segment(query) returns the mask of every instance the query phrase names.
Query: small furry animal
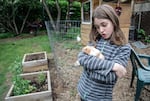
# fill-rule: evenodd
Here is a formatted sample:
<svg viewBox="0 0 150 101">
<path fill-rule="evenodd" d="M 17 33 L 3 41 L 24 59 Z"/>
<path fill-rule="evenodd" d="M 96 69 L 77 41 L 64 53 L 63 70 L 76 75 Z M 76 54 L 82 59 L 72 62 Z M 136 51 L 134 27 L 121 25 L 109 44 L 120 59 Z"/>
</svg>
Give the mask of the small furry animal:
<svg viewBox="0 0 150 101">
<path fill-rule="evenodd" d="M 89 55 L 95 56 L 101 59 L 104 59 L 104 55 L 97 49 L 93 46 L 86 46 L 84 47 L 83 47 L 82 51 L 85 53 Z"/>
<path fill-rule="evenodd" d="M 90 55 L 95 56 L 101 59 L 105 59 L 104 55 L 97 49 L 93 46 L 86 46 L 82 48 L 82 51 L 87 54 Z M 75 66 L 80 66 L 80 64 L 78 60 L 77 60 L 74 65 Z"/>
</svg>

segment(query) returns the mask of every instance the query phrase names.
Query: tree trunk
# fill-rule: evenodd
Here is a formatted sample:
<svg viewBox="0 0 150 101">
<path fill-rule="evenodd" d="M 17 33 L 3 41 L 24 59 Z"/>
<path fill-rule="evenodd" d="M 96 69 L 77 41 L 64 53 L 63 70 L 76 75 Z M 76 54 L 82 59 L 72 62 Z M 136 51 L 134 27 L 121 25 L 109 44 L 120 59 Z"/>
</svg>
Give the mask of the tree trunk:
<svg viewBox="0 0 150 101">
<path fill-rule="evenodd" d="M 13 30 L 14 28 L 13 33 L 14 31 L 16 35 L 19 35 L 19 32 L 15 21 L 16 15 L 17 6 L 16 8 L 13 4 L 12 7 L 12 20 Z M 11 19 L 10 20 L 11 22 Z"/>
<path fill-rule="evenodd" d="M 13 19 L 14 31 L 16 34 L 17 35 L 19 35 L 20 34 L 17 27 L 15 20 L 15 16 L 13 16 Z"/>
<path fill-rule="evenodd" d="M 5 20 L 7 21 L 3 21 L 7 23 L 6 25 L 5 25 L 8 31 L 12 32 L 12 30 L 15 34 L 15 31 L 13 30 L 15 30 L 13 26 L 12 25 L 11 21 L 9 17 L 6 18 L 9 18 Z"/>
<path fill-rule="evenodd" d="M 19 33 L 22 33 L 23 30 L 27 19 L 31 10 L 31 8 L 29 8 L 25 17 L 23 20 L 23 22 Z"/>
<path fill-rule="evenodd" d="M 55 25 L 52 17 L 48 7 L 45 1 L 46 0 L 42 0 L 42 2 L 49 17 L 51 23 L 54 30 L 55 32 L 56 30 L 56 26 Z"/>
<path fill-rule="evenodd" d="M 70 6 L 72 2 L 71 0 L 68 0 L 69 3 L 67 9 L 66 16 L 66 20 L 70 20 L 70 15 L 69 14 L 70 10 Z"/>
<path fill-rule="evenodd" d="M 58 0 L 56 0 L 56 5 L 58 13 L 57 18 L 57 22 L 56 25 L 58 31 L 60 27 L 60 21 L 61 13 L 61 9 L 59 5 Z"/>
</svg>

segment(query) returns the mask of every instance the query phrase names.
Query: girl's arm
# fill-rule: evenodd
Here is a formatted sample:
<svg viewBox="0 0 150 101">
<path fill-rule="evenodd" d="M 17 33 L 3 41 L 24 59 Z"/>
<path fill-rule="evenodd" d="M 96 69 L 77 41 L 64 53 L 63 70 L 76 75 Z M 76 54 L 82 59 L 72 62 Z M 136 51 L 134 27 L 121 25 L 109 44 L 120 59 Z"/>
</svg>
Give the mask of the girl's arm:
<svg viewBox="0 0 150 101">
<path fill-rule="evenodd" d="M 127 72 L 125 67 L 117 63 L 115 63 L 112 69 L 112 70 L 116 72 L 116 75 L 120 78 L 126 75 Z"/>
<path fill-rule="evenodd" d="M 89 56 L 89 55 L 82 53 L 84 52 L 80 52 L 80 54 L 78 56 L 79 61 L 82 66 L 86 69 L 92 70 L 95 71 L 93 70 L 98 70 L 100 74 L 105 76 L 111 71 L 115 71 L 117 75 L 119 73 L 120 75 L 120 72 L 124 69 L 123 68 L 127 66 L 128 59 L 130 54 L 130 47 L 127 45 L 122 47 L 118 50 L 117 54 L 112 61 L 108 60 L 97 59 L 99 58 L 93 56 Z M 120 69 L 121 67 L 122 69 Z M 111 53 L 110 54 L 111 56 Z"/>
</svg>

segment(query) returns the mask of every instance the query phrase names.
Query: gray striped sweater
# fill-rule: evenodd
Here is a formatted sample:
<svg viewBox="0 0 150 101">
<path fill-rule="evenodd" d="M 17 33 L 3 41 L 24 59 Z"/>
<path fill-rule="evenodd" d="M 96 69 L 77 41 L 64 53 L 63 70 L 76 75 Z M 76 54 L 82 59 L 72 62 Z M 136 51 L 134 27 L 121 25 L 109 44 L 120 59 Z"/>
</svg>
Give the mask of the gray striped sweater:
<svg viewBox="0 0 150 101">
<path fill-rule="evenodd" d="M 97 42 L 96 47 L 96 48 L 100 50 L 105 57 L 105 59 L 104 60 L 97 58 L 98 57 L 88 55 L 82 52 L 79 53 L 78 58 L 79 61 L 81 66 L 83 66 L 83 72 L 78 83 L 78 91 L 81 97 L 87 101 L 111 101 L 112 99 L 112 92 L 115 82 L 116 84 L 117 78 L 116 73 L 112 71 L 112 67 L 114 66 L 114 63 L 118 63 L 124 66 L 125 67 L 127 66 L 129 57 L 130 55 L 130 45 L 119 46 L 110 44 L 110 43 L 103 39 Z"/>
</svg>

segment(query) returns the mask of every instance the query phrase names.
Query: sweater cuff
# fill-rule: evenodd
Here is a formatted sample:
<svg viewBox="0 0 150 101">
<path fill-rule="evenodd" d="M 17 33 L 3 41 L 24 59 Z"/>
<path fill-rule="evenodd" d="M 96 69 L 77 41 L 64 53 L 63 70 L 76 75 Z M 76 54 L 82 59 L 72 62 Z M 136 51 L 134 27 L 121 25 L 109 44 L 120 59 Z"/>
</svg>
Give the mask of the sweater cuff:
<svg viewBox="0 0 150 101">
<path fill-rule="evenodd" d="M 110 73 L 110 70 L 111 72 L 113 67 L 114 67 L 115 62 L 111 62 L 109 65 L 110 67 L 106 72 L 104 75 L 105 76 L 109 75 L 107 74 Z"/>
</svg>

